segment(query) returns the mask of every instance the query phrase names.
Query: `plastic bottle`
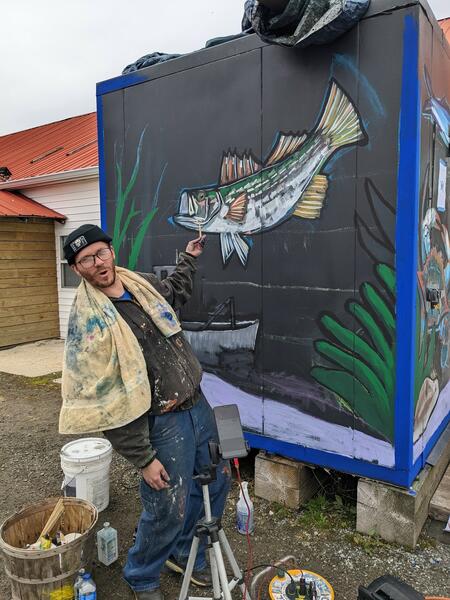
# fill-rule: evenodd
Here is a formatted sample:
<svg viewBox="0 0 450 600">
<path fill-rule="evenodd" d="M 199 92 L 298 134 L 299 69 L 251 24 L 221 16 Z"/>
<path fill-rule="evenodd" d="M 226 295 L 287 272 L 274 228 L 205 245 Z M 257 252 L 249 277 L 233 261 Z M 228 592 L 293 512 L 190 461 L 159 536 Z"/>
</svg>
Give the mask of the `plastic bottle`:
<svg viewBox="0 0 450 600">
<path fill-rule="evenodd" d="M 240 494 L 239 499 L 236 505 L 237 517 L 237 526 L 238 532 L 242 534 L 253 533 L 254 529 L 253 504 L 248 493 L 248 482 L 242 481 L 240 489 Z"/>
<path fill-rule="evenodd" d="M 107 566 L 108 566 L 118 559 L 118 542 L 117 531 L 111 527 L 109 523 L 105 521 L 103 529 L 97 532 L 98 560 Z"/>
<path fill-rule="evenodd" d="M 74 600 L 79 600 L 80 594 L 80 588 L 83 581 L 83 576 L 85 572 L 85 568 L 81 568 L 78 573 L 77 577 L 74 584 Z"/>
<path fill-rule="evenodd" d="M 96 586 L 90 574 L 90 573 L 85 572 L 82 577 L 82 581 L 79 590 L 79 600 L 97 600 Z"/>
</svg>

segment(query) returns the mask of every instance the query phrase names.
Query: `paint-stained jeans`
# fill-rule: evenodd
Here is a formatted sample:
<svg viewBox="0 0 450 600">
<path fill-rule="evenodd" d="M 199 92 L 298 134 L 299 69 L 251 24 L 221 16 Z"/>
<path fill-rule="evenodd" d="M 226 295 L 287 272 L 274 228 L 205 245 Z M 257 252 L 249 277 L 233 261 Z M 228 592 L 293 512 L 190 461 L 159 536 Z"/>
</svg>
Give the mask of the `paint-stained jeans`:
<svg viewBox="0 0 450 600">
<path fill-rule="evenodd" d="M 162 415 L 150 417 L 150 436 L 153 447 L 157 450 L 157 457 L 164 466 L 170 477 L 170 488 L 159 491 L 152 489 L 145 481 L 141 481 L 141 498 L 144 509 L 139 521 L 135 544 L 129 551 L 127 562 L 124 569 L 124 576 L 129 585 L 136 591 L 152 590 L 159 587 L 159 576 L 166 559 L 173 555 L 179 562 L 185 563 L 189 554 L 196 523 L 204 515 L 202 490 L 197 481 L 192 479 L 193 474 L 200 471 L 202 467 L 210 463 L 208 444 L 210 440 L 217 440 L 217 432 L 213 412 L 202 394 L 200 399 L 191 410 L 173 412 Z M 211 483 L 209 487 L 213 516 L 221 517 L 230 485 L 230 472 L 228 462 L 223 462 L 217 469 L 217 480 Z M 195 566 L 196 571 L 206 567 L 205 549 L 200 547 Z"/>
</svg>

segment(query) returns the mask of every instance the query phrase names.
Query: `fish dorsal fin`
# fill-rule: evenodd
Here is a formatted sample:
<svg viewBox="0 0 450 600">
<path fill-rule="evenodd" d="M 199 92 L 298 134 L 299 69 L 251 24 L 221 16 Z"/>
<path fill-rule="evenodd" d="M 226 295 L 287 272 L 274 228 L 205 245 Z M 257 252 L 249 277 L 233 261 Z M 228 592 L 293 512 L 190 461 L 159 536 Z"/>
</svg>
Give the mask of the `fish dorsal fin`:
<svg viewBox="0 0 450 600">
<path fill-rule="evenodd" d="M 294 216 L 307 219 L 314 219 L 319 218 L 328 187 L 328 178 L 324 175 L 315 175 L 301 197 L 293 213 Z"/>
<path fill-rule="evenodd" d="M 227 214 L 225 216 L 226 219 L 232 221 L 236 223 L 243 223 L 247 212 L 248 198 L 247 193 L 245 192 L 239 195 L 228 205 L 229 207 Z"/>
<path fill-rule="evenodd" d="M 241 156 L 236 153 L 229 152 L 224 154 L 221 165 L 220 180 L 220 185 L 228 184 L 253 174 L 261 169 L 261 164 L 253 158 L 253 156 L 249 153 L 245 153 Z"/>
<path fill-rule="evenodd" d="M 272 149 L 269 156 L 266 161 L 266 165 L 271 165 L 287 157 L 297 150 L 305 140 L 306 136 L 305 134 L 291 133 L 284 133 L 280 132 Z"/>
</svg>

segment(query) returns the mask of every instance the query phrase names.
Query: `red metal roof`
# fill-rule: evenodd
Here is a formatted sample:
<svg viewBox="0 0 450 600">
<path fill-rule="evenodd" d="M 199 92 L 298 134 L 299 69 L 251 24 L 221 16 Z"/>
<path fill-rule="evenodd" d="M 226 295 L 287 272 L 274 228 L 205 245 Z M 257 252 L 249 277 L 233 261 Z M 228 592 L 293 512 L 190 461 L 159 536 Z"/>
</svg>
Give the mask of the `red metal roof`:
<svg viewBox="0 0 450 600">
<path fill-rule="evenodd" d="M 51 218 L 57 220 L 65 220 L 65 216 L 52 210 L 25 196 L 19 193 L 5 190 L 0 190 L 0 217 L 30 217 Z"/>
<path fill-rule="evenodd" d="M 450 45 L 450 17 L 447 18 L 438 21 L 445 34 L 448 41 Z"/>
<path fill-rule="evenodd" d="M 12 174 L 8 181 L 98 166 L 96 113 L 89 113 L 0 137 L 0 167 L 7 167 Z"/>
</svg>

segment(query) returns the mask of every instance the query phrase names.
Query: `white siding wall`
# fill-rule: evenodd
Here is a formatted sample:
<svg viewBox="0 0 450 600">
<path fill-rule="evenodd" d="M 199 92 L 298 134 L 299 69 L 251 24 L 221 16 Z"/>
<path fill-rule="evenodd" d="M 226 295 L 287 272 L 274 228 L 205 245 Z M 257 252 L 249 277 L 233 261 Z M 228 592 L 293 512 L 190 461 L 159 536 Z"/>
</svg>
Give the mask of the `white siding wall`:
<svg viewBox="0 0 450 600">
<path fill-rule="evenodd" d="M 61 288 L 61 269 L 60 265 L 61 251 L 60 236 L 66 236 L 73 230 L 82 224 L 89 223 L 100 225 L 100 206 L 98 178 L 85 181 L 66 183 L 62 183 L 46 186 L 24 189 L 22 193 L 45 206 L 65 215 L 67 219 L 64 225 L 56 222 L 55 227 L 59 311 L 60 323 L 60 333 L 62 338 L 66 337 L 69 312 L 75 293 L 75 288 Z"/>
</svg>

